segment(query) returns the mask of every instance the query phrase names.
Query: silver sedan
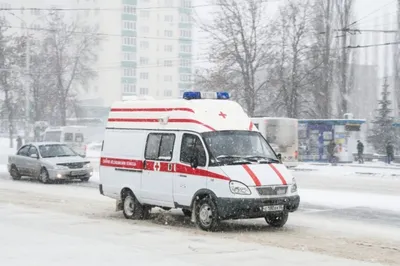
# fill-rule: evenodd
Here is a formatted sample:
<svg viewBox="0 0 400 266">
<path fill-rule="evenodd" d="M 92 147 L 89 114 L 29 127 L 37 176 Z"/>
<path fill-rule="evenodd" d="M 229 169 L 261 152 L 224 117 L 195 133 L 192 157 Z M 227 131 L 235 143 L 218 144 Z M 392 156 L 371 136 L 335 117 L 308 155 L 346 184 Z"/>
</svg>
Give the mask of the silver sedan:
<svg viewBox="0 0 400 266">
<path fill-rule="evenodd" d="M 40 143 L 32 143 L 22 146 L 18 151 L 16 155 L 10 155 L 8 159 L 8 170 L 14 180 L 19 180 L 22 176 L 26 176 L 38 179 L 44 183 L 50 183 L 56 180 L 66 180 L 79 179 L 87 182 L 93 174 L 93 168 L 88 160 L 80 156 L 73 150 L 66 145 L 61 143 L 46 142 Z"/>
</svg>

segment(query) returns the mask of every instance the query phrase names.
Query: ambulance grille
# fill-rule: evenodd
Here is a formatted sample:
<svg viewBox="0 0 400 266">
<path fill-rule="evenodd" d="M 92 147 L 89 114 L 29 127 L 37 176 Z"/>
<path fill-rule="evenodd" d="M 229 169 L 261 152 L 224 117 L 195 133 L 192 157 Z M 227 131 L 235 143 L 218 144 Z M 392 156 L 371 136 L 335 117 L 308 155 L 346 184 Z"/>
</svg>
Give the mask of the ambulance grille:
<svg viewBox="0 0 400 266">
<path fill-rule="evenodd" d="M 259 194 L 259 195 L 266 196 L 274 196 L 285 195 L 287 192 L 288 187 L 286 186 L 270 186 L 266 187 L 260 187 L 256 188 L 256 189 Z"/>
</svg>

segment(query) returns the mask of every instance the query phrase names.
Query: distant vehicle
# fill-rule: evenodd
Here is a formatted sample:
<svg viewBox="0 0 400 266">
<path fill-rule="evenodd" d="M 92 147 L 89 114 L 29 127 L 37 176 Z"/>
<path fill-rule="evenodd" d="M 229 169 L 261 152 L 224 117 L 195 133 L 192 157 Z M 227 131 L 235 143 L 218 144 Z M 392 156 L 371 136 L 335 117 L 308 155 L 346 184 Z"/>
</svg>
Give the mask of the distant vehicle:
<svg viewBox="0 0 400 266">
<path fill-rule="evenodd" d="M 44 135 L 43 141 L 50 142 L 56 142 L 65 143 L 80 155 L 85 155 L 85 141 L 88 130 L 86 126 L 66 126 L 64 127 L 50 127 L 45 130 Z"/>
<path fill-rule="evenodd" d="M 54 142 L 40 142 L 24 145 L 19 149 L 16 155 L 10 155 L 8 158 L 8 171 L 14 180 L 19 180 L 23 176 L 31 177 L 39 180 L 43 183 L 50 183 L 56 180 L 68 180 L 79 179 L 82 181 L 87 182 L 93 174 L 93 168 L 89 161 L 81 157 L 73 150 L 65 144 L 62 144 Z"/>
<path fill-rule="evenodd" d="M 255 117 L 251 119 L 254 125 L 267 140 L 273 148 L 275 152 L 281 154 L 283 163 L 288 167 L 296 167 L 298 164 L 298 120 L 296 119 L 281 117 L 283 118 L 267 117 Z"/>
<path fill-rule="evenodd" d="M 102 142 L 93 142 L 86 145 L 86 154 L 85 152 L 86 158 L 100 158 L 101 156 Z"/>
</svg>

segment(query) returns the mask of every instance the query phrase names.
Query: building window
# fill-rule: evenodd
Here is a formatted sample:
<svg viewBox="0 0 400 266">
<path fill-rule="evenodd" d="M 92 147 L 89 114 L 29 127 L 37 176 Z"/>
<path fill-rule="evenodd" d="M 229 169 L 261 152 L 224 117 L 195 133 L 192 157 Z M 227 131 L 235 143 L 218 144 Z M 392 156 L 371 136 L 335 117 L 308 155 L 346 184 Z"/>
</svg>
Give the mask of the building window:
<svg viewBox="0 0 400 266">
<path fill-rule="evenodd" d="M 164 17 L 164 21 L 167 22 L 173 22 L 173 16 L 171 15 L 165 15 Z"/>
<path fill-rule="evenodd" d="M 167 7 L 173 7 L 173 0 L 164 0 L 164 6 Z"/>
<path fill-rule="evenodd" d="M 140 18 L 145 19 L 149 19 L 150 17 L 150 11 L 146 10 L 142 10 L 141 12 L 140 10 Z"/>
<path fill-rule="evenodd" d="M 149 93 L 149 89 L 147 88 L 140 88 L 140 95 L 148 95 Z"/>
<path fill-rule="evenodd" d="M 132 52 L 124 52 L 123 55 L 123 60 L 126 61 L 136 61 L 136 54 Z"/>
<path fill-rule="evenodd" d="M 125 84 L 127 83 L 123 84 L 123 92 L 125 93 L 132 94 L 136 93 L 136 85 L 134 84 Z"/>
<path fill-rule="evenodd" d="M 149 58 L 145 57 L 140 57 L 140 64 L 143 65 L 148 65 L 149 63 Z"/>
<path fill-rule="evenodd" d="M 124 68 L 123 71 L 123 76 L 126 77 L 132 77 L 136 76 L 136 69 L 132 68 Z"/>
<path fill-rule="evenodd" d="M 180 74 L 180 81 L 187 82 L 191 80 L 191 75 L 186 74 L 182 74 L 181 76 Z"/>
<path fill-rule="evenodd" d="M 147 72 L 141 72 L 140 75 L 140 79 L 147 80 L 149 79 L 149 73 Z"/>
<path fill-rule="evenodd" d="M 123 29 L 126 30 L 135 30 L 136 28 L 136 22 L 132 21 L 123 21 Z"/>
<path fill-rule="evenodd" d="M 136 38 L 132 37 L 123 37 L 123 45 L 132 46 L 136 46 Z"/>
<path fill-rule="evenodd" d="M 172 82 L 172 76 L 171 75 L 167 75 L 165 76 L 164 77 L 164 81 L 167 82 Z"/>
<path fill-rule="evenodd" d="M 134 6 L 128 5 L 124 5 L 124 7 L 123 12 L 127 14 L 136 14 L 136 7 Z"/>
<path fill-rule="evenodd" d="M 187 53 L 191 53 L 191 45 L 181 45 L 180 48 L 180 52 Z"/>
<path fill-rule="evenodd" d="M 191 8 L 191 0 L 181 0 L 181 6 L 185 8 Z"/>
<path fill-rule="evenodd" d="M 164 90 L 164 96 L 167 97 L 172 97 L 172 90 Z"/>
<path fill-rule="evenodd" d="M 181 30 L 180 33 L 180 37 L 185 38 L 191 38 L 191 31 L 189 30 Z"/>
<path fill-rule="evenodd" d="M 164 51 L 167 52 L 173 52 L 173 45 L 164 45 Z"/>
<path fill-rule="evenodd" d="M 148 34 L 150 30 L 148 26 L 142 26 L 140 29 L 141 33 L 146 34 Z"/>
<path fill-rule="evenodd" d="M 191 67 L 191 60 L 189 59 L 181 59 L 180 62 L 180 67 Z"/>
<path fill-rule="evenodd" d="M 164 36 L 167 37 L 172 37 L 173 35 L 173 31 L 169 30 L 165 30 L 164 32 Z"/>
<path fill-rule="evenodd" d="M 189 15 L 185 14 L 181 14 L 180 17 L 180 21 L 183 23 L 190 23 L 191 21 L 191 17 Z"/>
<path fill-rule="evenodd" d="M 172 64 L 173 66 L 172 60 L 164 60 L 164 67 L 172 67 Z"/>
<path fill-rule="evenodd" d="M 147 41 L 141 41 L 140 44 L 140 48 L 143 49 L 149 49 L 149 42 Z"/>
</svg>

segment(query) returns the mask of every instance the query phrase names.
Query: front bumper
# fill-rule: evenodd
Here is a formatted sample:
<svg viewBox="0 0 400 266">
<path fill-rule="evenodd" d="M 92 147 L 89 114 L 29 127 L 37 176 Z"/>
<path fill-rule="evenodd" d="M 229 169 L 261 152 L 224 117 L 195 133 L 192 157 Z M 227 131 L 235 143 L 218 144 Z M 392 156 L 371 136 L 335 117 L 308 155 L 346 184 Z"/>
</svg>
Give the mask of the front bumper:
<svg viewBox="0 0 400 266">
<path fill-rule="evenodd" d="M 93 168 L 83 168 L 79 169 L 65 169 L 61 170 L 53 169 L 48 171 L 49 175 L 49 178 L 53 180 L 65 180 L 82 179 L 86 179 L 90 178 L 93 174 Z"/>
<path fill-rule="evenodd" d="M 277 205 L 284 205 L 284 210 L 289 212 L 293 212 L 297 210 L 299 206 L 300 202 L 300 196 L 296 195 L 296 196 L 283 197 L 275 198 L 261 198 L 253 199 L 243 198 L 239 199 L 233 198 L 217 198 L 216 201 L 217 206 L 219 215 L 222 219 L 233 219 L 258 218 L 265 217 L 267 213 L 262 210 L 264 206 Z"/>
</svg>

